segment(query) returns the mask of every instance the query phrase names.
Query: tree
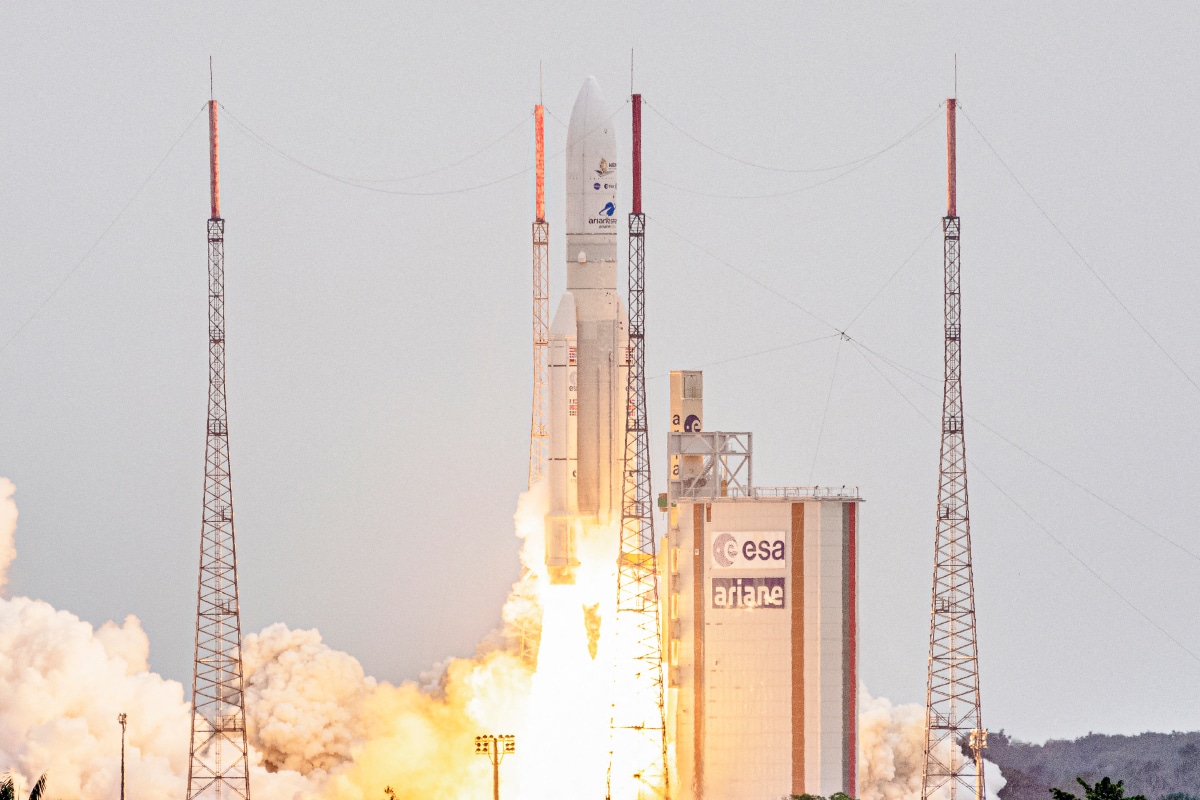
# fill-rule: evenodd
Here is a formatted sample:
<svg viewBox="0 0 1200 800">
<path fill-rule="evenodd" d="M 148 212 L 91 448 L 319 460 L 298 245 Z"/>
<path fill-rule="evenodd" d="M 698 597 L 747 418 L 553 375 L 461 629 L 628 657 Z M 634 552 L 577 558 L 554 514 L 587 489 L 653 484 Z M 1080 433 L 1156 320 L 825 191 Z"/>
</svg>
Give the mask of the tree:
<svg viewBox="0 0 1200 800">
<path fill-rule="evenodd" d="M 1113 783 L 1110 778 L 1106 776 L 1094 785 L 1090 785 L 1081 778 L 1077 776 L 1076 781 L 1084 788 L 1086 800 L 1148 800 L 1144 795 L 1136 795 L 1125 798 L 1123 780 Z M 1049 790 L 1054 800 L 1081 800 L 1075 795 L 1057 788 L 1050 788 Z"/>
<path fill-rule="evenodd" d="M 0 783 L 0 800 L 17 800 L 14 779 L 11 773 L 7 773 Z M 28 800 L 44 800 L 47 778 L 47 774 L 43 773 L 34 784 L 28 795 Z"/>
</svg>

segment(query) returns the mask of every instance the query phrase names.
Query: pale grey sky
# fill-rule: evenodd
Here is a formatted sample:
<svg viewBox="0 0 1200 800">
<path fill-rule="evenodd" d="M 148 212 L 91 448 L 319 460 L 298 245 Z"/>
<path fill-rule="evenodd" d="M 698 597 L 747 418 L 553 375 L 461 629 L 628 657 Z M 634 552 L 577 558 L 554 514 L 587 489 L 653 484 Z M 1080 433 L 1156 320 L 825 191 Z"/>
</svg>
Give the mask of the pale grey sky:
<svg viewBox="0 0 1200 800">
<path fill-rule="evenodd" d="M 518 568 L 511 516 L 525 481 L 529 391 L 529 173 L 474 191 L 432 196 L 391 195 L 332 181 L 272 152 L 235 120 L 290 156 L 327 173 L 373 180 L 416 174 L 480 155 L 424 178 L 371 187 L 437 193 L 490 182 L 528 167 L 539 59 L 544 67 L 550 155 L 563 148 L 569 107 L 585 75 L 596 74 L 618 119 L 619 148 L 628 153 L 629 50 L 636 47 L 636 87 L 645 95 L 649 374 L 705 367 L 708 427 L 754 431 L 757 479 L 764 484 L 856 484 L 862 489 L 862 676 L 873 693 L 901 702 L 923 702 L 938 442 L 940 395 L 941 248 L 945 157 L 940 103 L 952 92 L 952 58 L 958 53 L 965 372 L 979 620 L 984 722 L 1024 738 L 1200 728 L 1200 562 L 1071 484 L 1072 480 L 1193 553 L 1200 553 L 1195 507 L 1200 392 L 1143 333 L 1010 177 L 973 122 L 1077 250 L 1192 380 L 1200 380 L 1198 140 L 1200 10 L 1193 4 L 1004 4 L 627 3 L 462 4 L 414 2 L 343 5 L 14 3 L 0 29 L 0 220 L 0 344 L 42 308 L 0 354 L 0 473 L 15 481 L 21 514 L 10 592 L 40 597 L 95 623 L 136 613 L 150 634 L 154 669 L 190 682 L 204 431 L 206 148 L 202 118 L 211 53 L 223 105 L 222 176 L 227 245 L 230 418 L 244 625 L 314 627 L 381 679 L 407 679 L 449 655 L 466 655 L 492 626 Z M 554 295 L 562 291 L 562 157 L 547 159 Z M 722 155 L 792 170 L 843 164 L 880 151 L 917 127 L 914 135 L 853 172 L 786 173 L 750 167 Z M 666 380 L 650 381 L 655 446 L 665 434 Z M 182 133 L 182 139 L 75 273 L 74 269 Z M 927 393 L 882 358 L 934 378 Z M 1052 465 L 1066 481 L 987 431 L 985 425 Z M 842 330 L 852 336 L 749 356 Z M 1115 586 L 1153 625 L 1088 572 Z"/>
</svg>

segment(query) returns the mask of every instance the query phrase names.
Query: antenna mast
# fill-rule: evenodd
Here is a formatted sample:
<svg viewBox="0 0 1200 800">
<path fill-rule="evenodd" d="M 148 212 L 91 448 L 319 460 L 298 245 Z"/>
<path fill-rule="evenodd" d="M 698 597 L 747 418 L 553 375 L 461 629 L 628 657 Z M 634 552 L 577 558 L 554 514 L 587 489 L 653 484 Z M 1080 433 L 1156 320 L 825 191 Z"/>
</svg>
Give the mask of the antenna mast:
<svg viewBox="0 0 1200 800">
<path fill-rule="evenodd" d="M 209 391 L 204 492 L 194 660 L 193 705 L 187 799 L 249 800 L 249 790 L 238 589 L 230 469 L 225 382 L 225 343 L 223 221 L 220 215 L 217 118 L 217 101 L 209 100 L 211 217 L 208 221 Z"/>
<path fill-rule="evenodd" d="M 536 183 L 535 218 L 532 227 L 533 311 L 533 400 L 528 485 L 532 486 L 544 476 L 549 447 L 546 400 L 548 380 L 549 276 L 548 254 L 549 226 L 545 218 L 544 107 L 540 102 L 534 108 L 536 153 L 535 168 Z"/>
<path fill-rule="evenodd" d="M 616 622 L 616 686 L 611 724 L 612 747 L 608 771 L 609 797 L 641 797 L 644 789 L 652 786 L 670 798 L 660 627 L 656 541 L 653 526 L 645 368 L 645 256 L 644 245 L 645 215 L 642 211 L 641 184 L 641 94 L 632 94 L 632 212 L 629 216 L 629 359 L 621 537 L 618 567 Z"/>
<path fill-rule="evenodd" d="M 544 478 L 549 451 L 547 398 L 548 394 L 549 268 L 549 227 L 545 217 L 544 107 L 542 103 L 541 68 L 539 63 L 539 102 L 534 108 L 536 153 L 535 160 L 535 217 L 532 227 L 533 325 L 533 385 L 528 486 L 532 486 Z M 531 667 L 536 665 L 541 629 L 538 620 L 522 617 L 515 623 L 518 653 L 521 660 Z M 527 569 L 522 570 L 519 592 L 532 595 L 535 575 Z"/>
<path fill-rule="evenodd" d="M 948 800 L 983 799 L 985 795 L 983 756 L 988 733 L 981 723 L 977 641 L 969 519 L 961 379 L 960 226 L 956 208 L 955 98 L 947 99 L 947 213 L 943 220 L 945 280 L 945 377 L 934 573 L 933 577 L 926 719 L 926 742 L 923 757 L 922 800 L 938 797 Z M 971 752 L 971 758 L 964 757 L 964 747 Z"/>
</svg>

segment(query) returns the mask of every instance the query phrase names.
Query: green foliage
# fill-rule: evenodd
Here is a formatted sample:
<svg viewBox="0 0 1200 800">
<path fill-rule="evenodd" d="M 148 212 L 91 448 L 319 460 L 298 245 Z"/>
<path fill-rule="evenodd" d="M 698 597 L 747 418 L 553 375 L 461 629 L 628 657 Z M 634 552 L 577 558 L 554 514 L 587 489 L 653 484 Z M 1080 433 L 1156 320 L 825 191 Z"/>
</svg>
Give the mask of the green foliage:
<svg viewBox="0 0 1200 800">
<path fill-rule="evenodd" d="M 1114 783 L 1107 776 L 1095 784 L 1090 785 L 1080 777 L 1075 778 L 1077 782 L 1084 788 L 1086 800 L 1148 800 L 1144 795 L 1136 795 L 1126 798 L 1124 794 L 1124 780 Z M 1057 788 L 1050 788 L 1050 792 L 1054 800 L 1081 800 L 1075 795 Z"/>
<path fill-rule="evenodd" d="M 810 794 L 792 794 L 783 800 L 857 800 L 843 792 L 836 792 L 828 798 L 822 796 Z"/>
<path fill-rule="evenodd" d="M 6 773 L 2 781 L 0 781 L 0 800 L 17 800 L 14 779 L 11 773 Z M 34 784 L 28 796 L 28 800 L 45 800 L 45 793 L 47 781 L 47 774 L 43 773 Z"/>
</svg>

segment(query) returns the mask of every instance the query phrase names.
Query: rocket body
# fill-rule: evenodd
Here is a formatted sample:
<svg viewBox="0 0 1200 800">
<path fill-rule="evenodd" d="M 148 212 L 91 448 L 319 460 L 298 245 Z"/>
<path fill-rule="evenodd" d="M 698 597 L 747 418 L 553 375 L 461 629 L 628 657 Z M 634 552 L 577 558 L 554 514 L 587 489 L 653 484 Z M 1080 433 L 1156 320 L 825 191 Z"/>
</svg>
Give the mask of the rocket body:
<svg viewBox="0 0 1200 800">
<path fill-rule="evenodd" d="M 546 559 L 552 582 L 573 583 L 577 540 L 586 527 L 603 526 L 620 519 L 621 508 L 628 353 L 627 317 L 617 290 L 616 146 L 614 129 L 596 80 L 589 77 L 578 94 L 568 127 L 566 221 L 567 288 L 556 310 L 550 334 L 550 508 L 546 520 Z"/>
</svg>

